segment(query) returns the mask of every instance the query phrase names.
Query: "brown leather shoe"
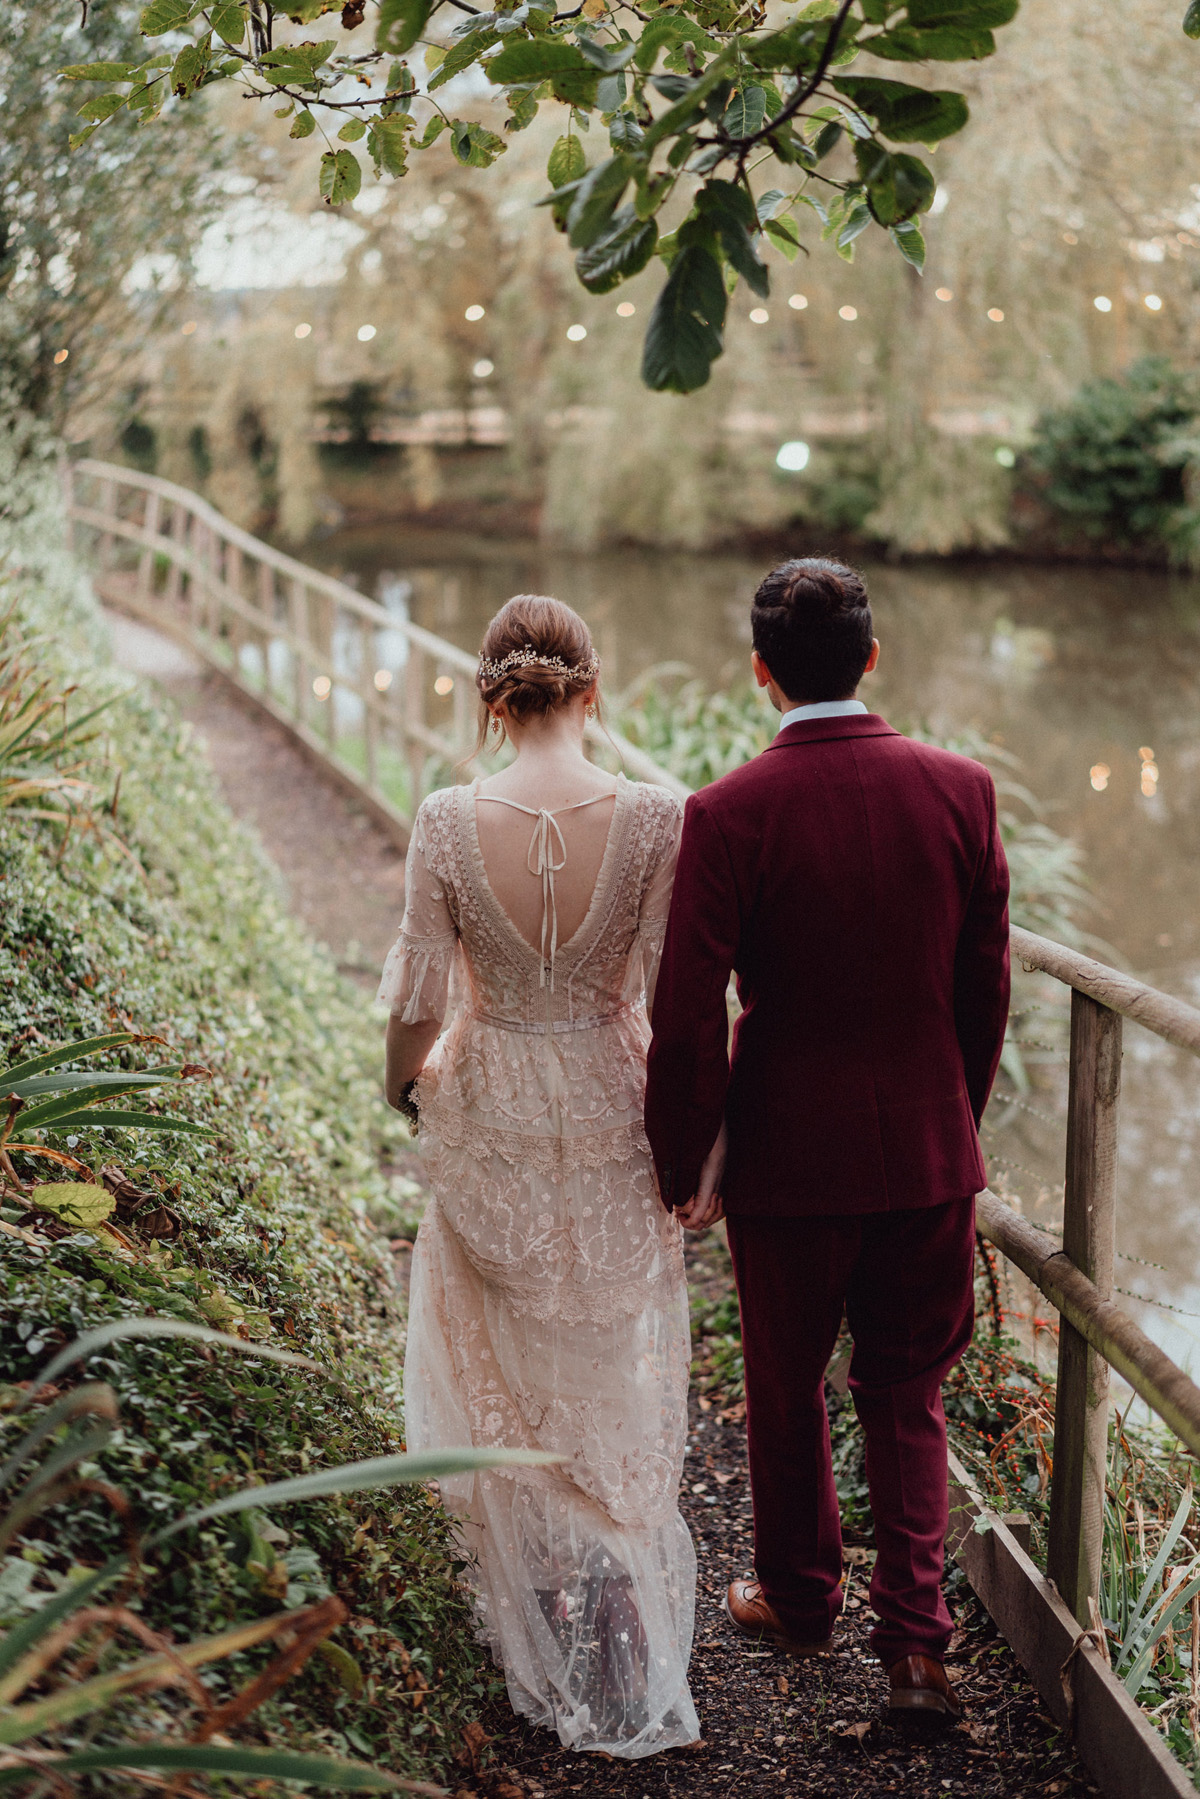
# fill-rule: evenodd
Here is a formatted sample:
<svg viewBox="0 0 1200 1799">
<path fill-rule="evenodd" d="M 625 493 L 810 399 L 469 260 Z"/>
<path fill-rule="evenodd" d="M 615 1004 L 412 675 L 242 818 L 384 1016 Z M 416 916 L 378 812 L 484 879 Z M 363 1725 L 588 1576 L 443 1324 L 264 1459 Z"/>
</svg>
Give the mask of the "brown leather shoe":
<svg viewBox="0 0 1200 1799">
<path fill-rule="evenodd" d="M 898 1661 L 889 1668 L 890 1694 L 888 1709 L 889 1720 L 900 1725 L 927 1730 L 949 1729 L 962 1718 L 962 1706 L 941 1662 L 924 1654 L 912 1654 Z"/>
<path fill-rule="evenodd" d="M 812 1656 L 830 1653 L 833 1648 L 833 1636 L 817 1642 L 799 1642 L 790 1635 L 765 1597 L 758 1580 L 738 1579 L 729 1584 L 723 1606 L 725 1615 L 744 1634 L 757 1640 L 769 1641 L 794 1656 Z"/>
</svg>

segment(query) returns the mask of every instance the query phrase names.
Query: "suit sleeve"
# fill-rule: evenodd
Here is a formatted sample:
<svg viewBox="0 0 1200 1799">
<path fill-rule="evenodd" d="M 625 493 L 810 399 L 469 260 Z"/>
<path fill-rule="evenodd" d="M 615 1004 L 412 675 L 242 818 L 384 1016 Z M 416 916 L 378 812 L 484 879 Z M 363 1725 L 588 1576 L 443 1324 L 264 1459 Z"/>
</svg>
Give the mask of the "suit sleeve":
<svg viewBox="0 0 1200 1799">
<path fill-rule="evenodd" d="M 664 1202 L 669 1208 L 685 1205 L 696 1191 L 701 1166 L 720 1130 L 729 1078 L 727 988 L 740 936 L 740 901 L 725 840 L 698 795 L 690 798 L 685 809 L 674 889 L 654 998 L 652 1039 L 649 1052 L 645 1120 Z"/>
<path fill-rule="evenodd" d="M 994 785 L 988 776 L 988 812 L 987 843 L 979 864 L 957 946 L 954 983 L 955 1025 L 962 1053 L 967 1090 L 977 1130 L 979 1128 L 999 1063 L 1008 1017 L 1010 990 L 1010 959 L 1008 910 L 1009 872 L 1000 834 Z"/>
</svg>

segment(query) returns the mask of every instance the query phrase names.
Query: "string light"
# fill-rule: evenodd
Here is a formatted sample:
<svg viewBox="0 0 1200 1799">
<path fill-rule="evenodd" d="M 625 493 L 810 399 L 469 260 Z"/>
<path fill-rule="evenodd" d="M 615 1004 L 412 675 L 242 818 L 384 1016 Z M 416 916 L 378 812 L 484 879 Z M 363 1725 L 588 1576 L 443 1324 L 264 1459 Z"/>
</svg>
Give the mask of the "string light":
<svg viewBox="0 0 1200 1799">
<path fill-rule="evenodd" d="M 1141 760 L 1140 783 L 1142 795 L 1148 798 L 1154 797 L 1158 789 L 1159 771 L 1152 748 L 1148 746 L 1141 746 L 1138 753 Z"/>
<path fill-rule="evenodd" d="M 438 677 L 434 683 L 434 692 L 440 697 L 446 697 L 452 693 L 455 684 L 452 676 L 444 674 Z"/>
<path fill-rule="evenodd" d="M 1156 294 L 1149 294 L 1144 297 L 1144 303 L 1147 308 L 1153 312 L 1157 312 L 1162 309 L 1163 303 L 1161 297 Z"/>
<path fill-rule="evenodd" d="M 1112 310 L 1112 301 L 1107 295 L 1099 295 L 1094 298 L 1093 303 L 1096 310 L 1106 314 Z"/>
<path fill-rule="evenodd" d="M 319 702 L 328 699 L 332 689 L 332 680 L 325 675 L 315 677 L 312 684 L 312 692 Z"/>
<path fill-rule="evenodd" d="M 636 309 L 635 303 L 625 301 L 617 305 L 616 310 L 619 317 L 628 318 L 634 316 Z"/>
<path fill-rule="evenodd" d="M 987 313 L 987 317 L 991 322 L 996 323 L 1004 322 L 1005 314 L 1003 310 L 999 308 L 990 308 Z"/>
<path fill-rule="evenodd" d="M 808 305 L 808 299 L 804 294 L 798 293 L 794 293 L 789 298 L 787 303 L 791 309 L 800 311 L 806 309 Z"/>
<path fill-rule="evenodd" d="M 56 352 L 53 358 L 54 365 L 61 365 L 69 358 L 69 351 L 64 348 Z"/>
<path fill-rule="evenodd" d="M 942 302 L 948 302 L 952 301 L 954 297 L 953 290 L 947 287 L 940 287 L 935 290 L 935 297 Z"/>
<path fill-rule="evenodd" d="M 1102 763 L 1098 763 L 1090 768 L 1089 774 L 1091 786 L 1096 792 L 1102 792 L 1106 790 L 1111 773 L 1110 767 Z"/>
<path fill-rule="evenodd" d="M 485 309 L 482 305 L 474 304 L 466 308 L 464 316 L 467 321 L 476 322 L 485 316 Z"/>
<path fill-rule="evenodd" d="M 301 340 L 306 338 L 312 333 L 312 324 L 303 322 L 296 325 L 294 332 L 295 339 Z"/>
<path fill-rule="evenodd" d="M 373 683 L 377 691 L 384 694 L 390 687 L 393 680 L 392 672 L 387 669 L 380 669 L 375 672 Z"/>
<path fill-rule="evenodd" d="M 587 330 L 585 326 L 577 323 L 570 326 L 567 330 L 566 335 L 568 339 L 573 342 L 580 342 L 587 338 Z"/>
<path fill-rule="evenodd" d="M 1015 467 L 1016 455 L 1013 449 L 1008 446 L 1000 445 L 994 452 L 995 460 L 999 466 L 1009 469 Z"/>
<path fill-rule="evenodd" d="M 358 328 L 357 335 L 358 341 L 363 342 L 367 342 L 373 339 L 377 333 L 375 325 L 365 324 Z"/>
<path fill-rule="evenodd" d="M 776 465 L 782 470 L 789 472 L 800 472 L 807 466 L 810 458 L 810 450 L 808 444 L 799 440 L 792 440 L 781 445 L 776 456 Z"/>
<path fill-rule="evenodd" d="M 857 319 L 858 315 L 857 309 L 851 305 L 845 305 L 839 308 L 838 316 L 847 322 L 851 322 Z"/>
<path fill-rule="evenodd" d="M 473 366 L 472 371 L 473 376 L 478 379 L 486 379 L 494 373 L 494 363 L 489 359 L 479 359 Z"/>
<path fill-rule="evenodd" d="M 764 308 L 759 307 L 751 310 L 749 314 L 750 321 L 758 326 L 769 322 L 769 312 Z"/>
<path fill-rule="evenodd" d="M 198 330 L 198 322 L 194 320 L 188 320 L 181 326 L 181 335 L 193 335 Z"/>
</svg>

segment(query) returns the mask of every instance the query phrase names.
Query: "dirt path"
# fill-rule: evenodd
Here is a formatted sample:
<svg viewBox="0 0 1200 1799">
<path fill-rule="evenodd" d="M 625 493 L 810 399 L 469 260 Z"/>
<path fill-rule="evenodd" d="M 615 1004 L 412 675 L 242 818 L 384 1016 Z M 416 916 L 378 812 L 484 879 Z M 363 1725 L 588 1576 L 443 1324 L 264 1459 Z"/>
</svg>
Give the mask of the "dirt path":
<svg viewBox="0 0 1200 1799">
<path fill-rule="evenodd" d="M 950 1604 L 957 1624 L 951 1670 L 967 1705 L 964 1724 L 930 1746 L 913 1745 L 882 1721 L 887 1681 L 867 1647 L 870 1545 L 847 1549 L 847 1602 L 835 1655 L 805 1664 L 744 1642 L 722 1616 L 721 1601 L 727 1580 L 752 1571 L 752 1520 L 738 1407 L 723 1409 L 694 1394 L 682 1507 L 696 1544 L 701 1574 L 691 1679 L 704 1737 L 693 1750 L 626 1763 L 564 1752 L 547 1732 L 528 1730 L 503 1706 L 487 1722 L 493 1737 L 477 1774 L 464 1765 L 461 1799 L 553 1799 L 581 1792 L 598 1799 L 726 1799 L 748 1792 L 769 1799 L 858 1799 L 890 1793 L 925 1799 L 968 1793 L 979 1799 L 1079 1799 L 1095 1793 L 1012 1656 L 959 1576 L 950 1578 Z M 256 829 L 278 868 L 295 912 L 355 978 L 370 985 L 396 932 L 402 897 L 402 863 L 392 843 L 330 782 L 322 780 L 284 732 L 155 633 L 121 620 L 115 628 L 121 664 L 162 683 L 203 741 L 232 810 Z M 702 1247 L 692 1250 L 693 1277 L 711 1292 L 725 1277 L 718 1258 Z"/>
</svg>

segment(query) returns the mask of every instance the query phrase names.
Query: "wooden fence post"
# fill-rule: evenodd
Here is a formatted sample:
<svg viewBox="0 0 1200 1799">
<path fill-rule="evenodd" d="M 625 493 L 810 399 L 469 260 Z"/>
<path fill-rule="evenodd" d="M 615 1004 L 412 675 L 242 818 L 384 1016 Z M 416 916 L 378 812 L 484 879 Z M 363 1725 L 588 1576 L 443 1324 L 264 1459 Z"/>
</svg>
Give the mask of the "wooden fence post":
<svg viewBox="0 0 1200 1799">
<path fill-rule="evenodd" d="M 156 549 L 149 544 L 142 548 L 137 571 L 137 597 L 144 607 L 153 597 Z M 143 520 L 143 527 L 148 536 L 158 537 L 160 527 L 160 494 L 152 490 L 146 493 Z"/>
<path fill-rule="evenodd" d="M 1115 1248 L 1115 1182 L 1123 1023 L 1120 1015 L 1075 989 L 1072 998 L 1063 1249 L 1073 1264 L 1092 1281 L 1103 1299 L 1111 1297 Z M 1047 1570 L 1071 1612 L 1082 1625 L 1090 1624 L 1088 1600 L 1098 1594 L 1102 1546 L 1108 1419 L 1109 1365 L 1064 1318 L 1060 1326 Z"/>
</svg>

